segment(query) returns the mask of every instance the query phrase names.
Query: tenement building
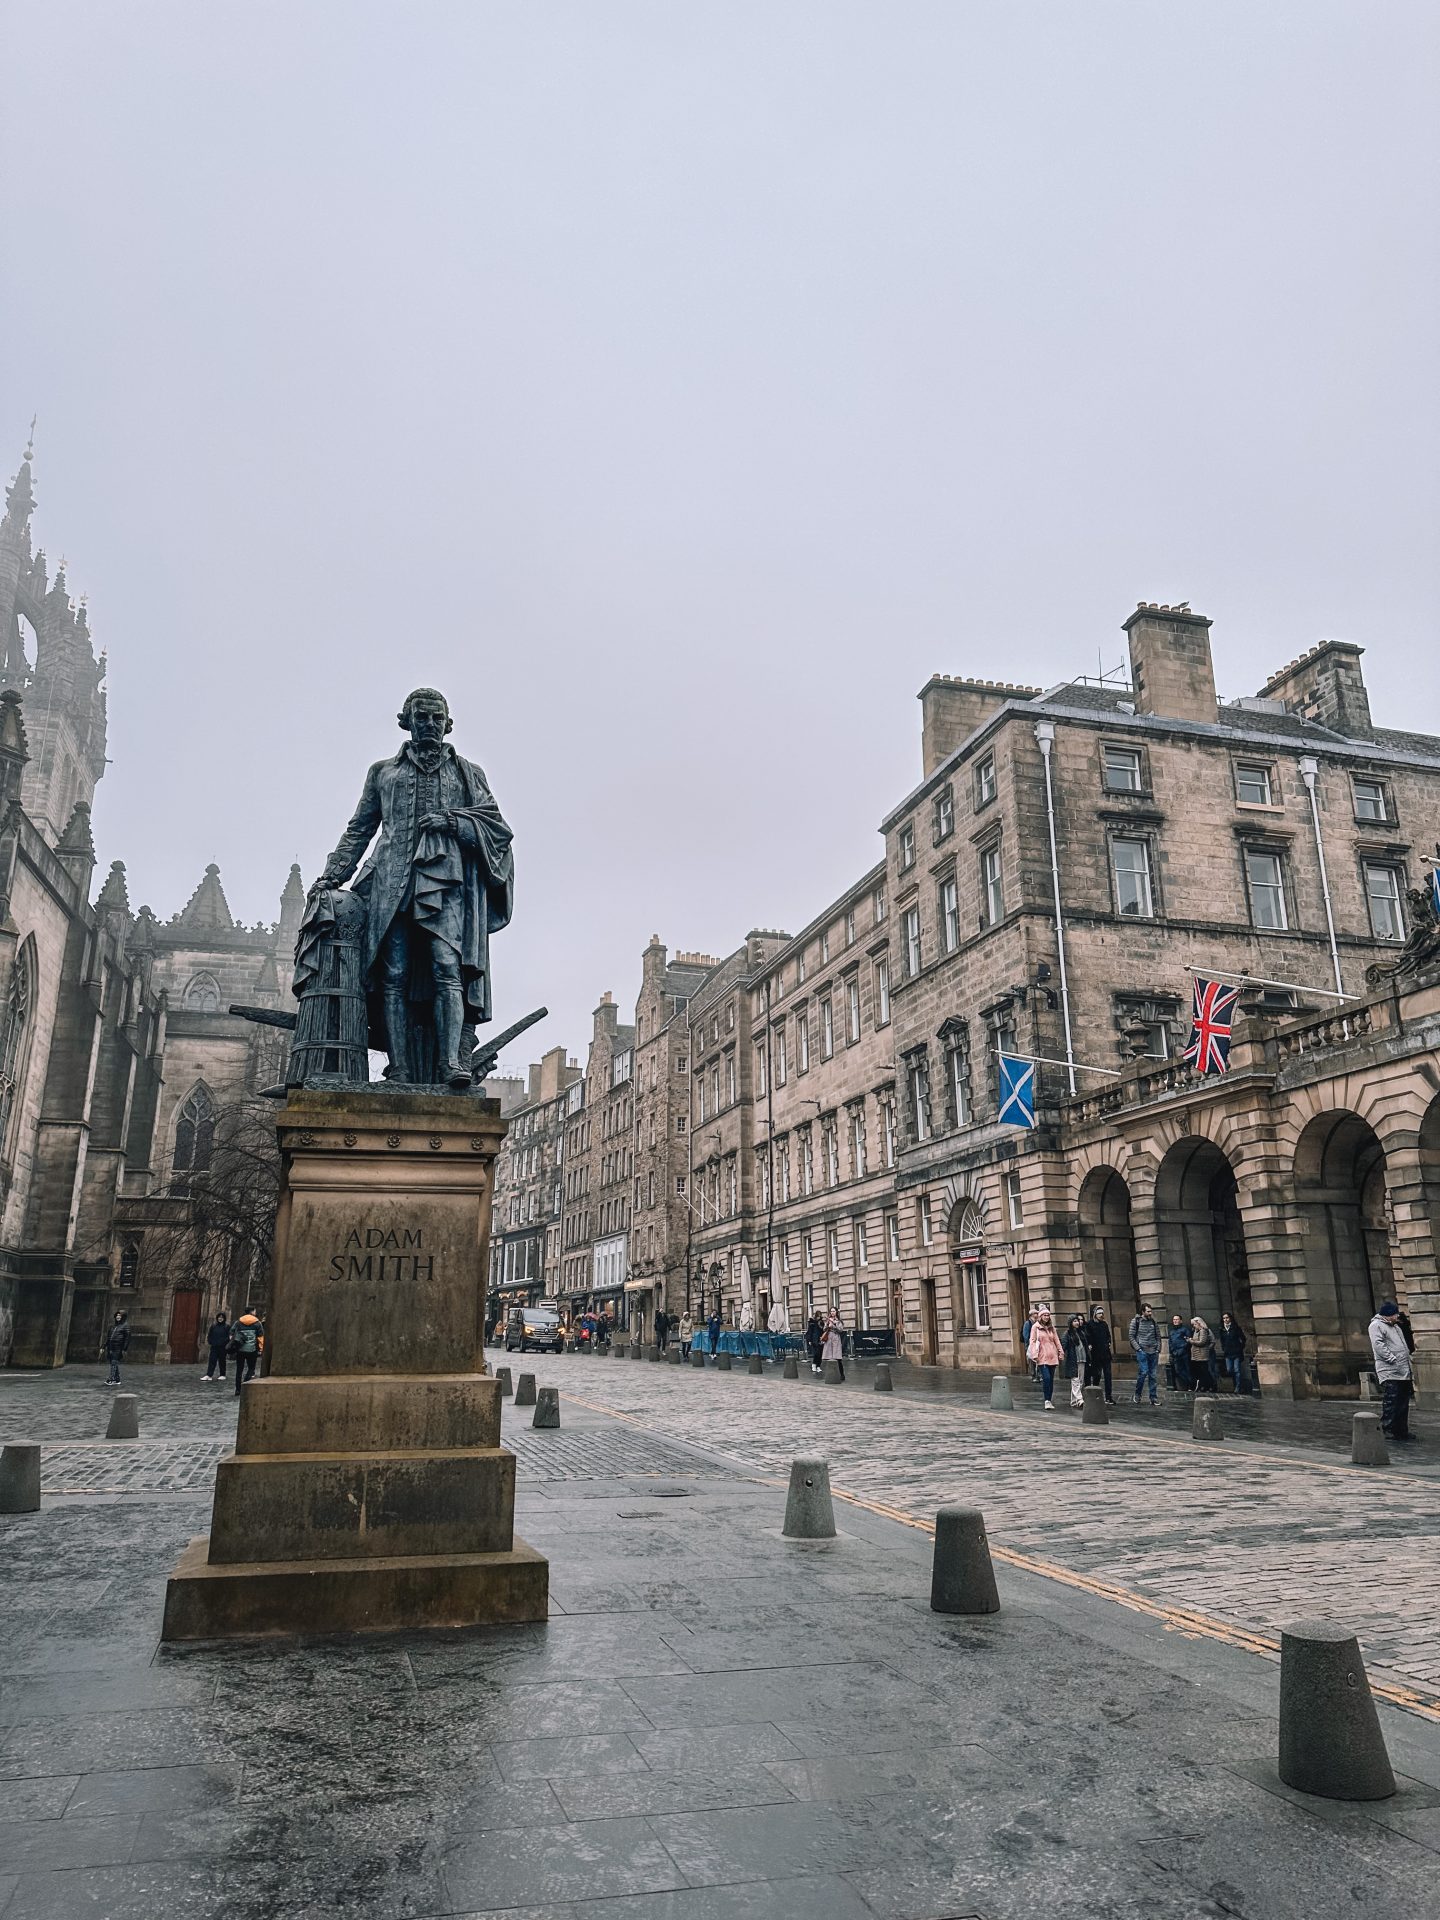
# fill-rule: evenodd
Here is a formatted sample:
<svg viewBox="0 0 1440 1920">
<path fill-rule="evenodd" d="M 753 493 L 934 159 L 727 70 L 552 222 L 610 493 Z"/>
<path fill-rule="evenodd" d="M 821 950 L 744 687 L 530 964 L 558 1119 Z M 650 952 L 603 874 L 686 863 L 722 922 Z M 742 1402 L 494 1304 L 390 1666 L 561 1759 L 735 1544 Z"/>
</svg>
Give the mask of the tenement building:
<svg viewBox="0 0 1440 1920">
<path fill-rule="evenodd" d="M 1252 1334 L 1264 1383 L 1285 1395 L 1353 1391 L 1368 1351 L 1364 1330 L 1380 1298 L 1394 1295 L 1412 1315 L 1421 1380 L 1440 1386 L 1440 1105 L 1436 1104 L 1440 958 L 1429 878 L 1440 819 L 1440 738 L 1373 723 L 1356 645 L 1327 641 L 1273 675 L 1253 698 L 1218 700 L 1206 618 L 1188 608 L 1142 604 L 1128 620 L 1130 682 L 1077 679 L 1048 690 L 938 675 L 921 690 L 921 781 L 882 821 L 883 857 L 794 935 L 760 931 L 687 984 L 684 1041 L 671 1015 L 670 1078 L 688 1080 L 688 1166 L 673 1172 L 675 1202 L 644 1244 L 671 1302 L 735 1316 L 784 1300 L 792 1324 L 829 1305 L 851 1326 L 891 1329 L 900 1352 L 920 1364 L 983 1370 L 1023 1364 L 1019 1333 L 1030 1307 L 1100 1308 L 1123 1328 L 1143 1297 L 1162 1315 L 1233 1312 Z M 649 1170 L 620 1207 L 626 1104 L 643 1022 L 624 1030 L 606 996 L 567 1139 L 562 1296 L 582 1301 L 602 1271 L 613 1298 Z M 1202 1075 L 1184 1058 L 1196 979 L 1243 985 L 1228 1073 Z M 1000 1054 L 1034 1064 L 1034 1126 L 1001 1117 Z M 617 1111 L 616 1132 L 591 1132 L 599 1099 Z"/>
<path fill-rule="evenodd" d="M 116 862 L 96 891 L 91 806 L 107 760 L 106 659 L 94 653 L 85 604 L 72 603 L 63 566 L 51 577 L 43 552 L 32 548 L 33 474 L 28 448 L 0 518 L 0 1164 L 0 1365 L 43 1366 L 96 1358 L 105 1324 L 123 1307 L 134 1327 L 131 1359 L 194 1363 L 203 1326 L 217 1306 L 241 1307 L 264 1282 L 265 1219 L 219 1221 L 203 1246 L 193 1233 L 192 1194 L 218 1152 L 251 1152 L 233 1118 L 277 1078 L 284 1036 L 229 1016 L 232 1000 L 269 1008 L 283 1003 L 305 890 L 292 868 L 276 924 L 247 928 L 236 924 L 213 865 L 183 909 L 166 922 L 129 902 L 124 866 Z"/>
<path fill-rule="evenodd" d="M 557 1291 L 559 1282 L 565 1128 L 570 1091 L 582 1080 L 579 1066 L 568 1061 L 563 1047 L 555 1046 L 530 1068 L 525 1083 L 517 1083 L 509 1105 L 501 1108 L 509 1128 L 496 1164 L 489 1279 L 492 1312 L 531 1303 Z"/>
</svg>

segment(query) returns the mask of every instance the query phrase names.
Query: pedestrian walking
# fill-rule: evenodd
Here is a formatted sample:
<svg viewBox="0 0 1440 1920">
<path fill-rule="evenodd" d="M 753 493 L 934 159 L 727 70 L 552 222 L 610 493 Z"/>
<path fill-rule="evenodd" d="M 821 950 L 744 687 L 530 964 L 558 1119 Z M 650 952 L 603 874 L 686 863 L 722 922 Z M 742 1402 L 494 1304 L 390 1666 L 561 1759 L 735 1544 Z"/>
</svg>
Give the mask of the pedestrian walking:
<svg viewBox="0 0 1440 1920">
<path fill-rule="evenodd" d="M 229 1351 L 235 1356 L 235 1395 L 239 1398 L 244 1381 L 254 1377 L 261 1348 L 262 1324 L 258 1315 L 248 1310 L 234 1323 Z"/>
<path fill-rule="evenodd" d="M 1083 1390 L 1087 1366 L 1087 1349 L 1084 1317 L 1074 1313 L 1070 1318 L 1062 1341 L 1064 1356 L 1064 1374 L 1070 1381 L 1070 1405 L 1075 1408 L 1083 1407 Z"/>
<path fill-rule="evenodd" d="M 688 1363 L 693 1342 L 694 1322 L 691 1313 L 687 1310 L 679 1319 L 679 1337 L 683 1362 Z"/>
<path fill-rule="evenodd" d="M 121 1361 L 130 1343 L 130 1331 L 126 1311 L 115 1312 L 111 1327 L 107 1332 L 102 1356 L 108 1360 L 107 1385 L 119 1385 Z"/>
<path fill-rule="evenodd" d="M 1142 1390 L 1148 1385 L 1149 1405 L 1158 1406 L 1158 1384 L 1157 1380 L 1161 1338 L 1160 1329 L 1154 1318 L 1150 1305 L 1146 1302 L 1132 1320 L 1128 1329 L 1128 1338 L 1136 1360 L 1137 1374 L 1133 1402 L 1138 1405 L 1142 1400 Z"/>
<path fill-rule="evenodd" d="M 845 1378 L 844 1363 L 844 1329 L 837 1313 L 832 1309 L 825 1322 L 823 1342 L 821 1350 L 822 1372 L 824 1363 L 833 1361 L 839 1369 L 839 1378 L 843 1382 Z"/>
<path fill-rule="evenodd" d="M 1028 1356 L 1030 1340 L 1035 1326 L 1035 1315 L 1027 1308 L 1026 1316 L 1023 1322 L 1021 1330 L 1022 1347 Z M 1038 1380 L 1038 1370 L 1033 1362 L 1027 1362 L 1031 1379 Z"/>
<path fill-rule="evenodd" d="M 1176 1314 L 1172 1318 L 1167 1334 L 1168 1359 L 1167 1364 L 1167 1385 L 1171 1391 L 1190 1392 L 1193 1384 L 1190 1363 L 1190 1328 L 1180 1315 Z"/>
<path fill-rule="evenodd" d="M 1111 1330 L 1100 1308 L 1094 1307 L 1091 1312 L 1087 1328 L 1087 1342 L 1089 1353 L 1088 1384 L 1103 1385 L 1104 1398 L 1107 1405 L 1114 1405 L 1112 1378 L 1113 1340 Z"/>
<path fill-rule="evenodd" d="M 722 1328 L 722 1321 L 718 1306 L 711 1314 L 707 1323 L 707 1331 L 709 1338 L 709 1346 L 712 1356 L 719 1352 L 719 1339 Z"/>
<path fill-rule="evenodd" d="M 1409 1430 L 1409 1409 L 1414 1389 L 1412 1360 L 1400 1323 L 1400 1310 L 1394 1301 L 1386 1300 L 1381 1303 L 1368 1328 L 1375 1365 L 1376 1378 L 1382 1393 L 1382 1431 L 1397 1442 L 1407 1443 L 1416 1437 Z"/>
<path fill-rule="evenodd" d="M 221 1310 L 207 1332 L 208 1362 L 204 1377 L 208 1380 L 224 1380 L 226 1376 L 226 1356 L 231 1331 L 227 1313 Z"/>
<path fill-rule="evenodd" d="M 1236 1395 L 1250 1392 L 1245 1366 L 1247 1344 L 1245 1332 L 1229 1313 L 1225 1312 L 1222 1316 L 1219 1344 L 1226 1369 L 1232 1380 Z"/>
<path fill-rule="evenodd" d="M 1191 1318 L 1189 1333 L 1189 1359 L 1196 1392 L 1216 1393 L 1217 1384 L 1214 1363 L 1215 1335 L 1203 1318 L 1197 1314 Z"/>
<path fill-rule="evenodd" d="M 661 1306 L 656 1312 L 654 1320 L 655 1338 L 658 1351 L 663 1354 L 666 1350 L 670 1326 L 670 1318 Z"/>
<path fill-rule="evenodd" d="M 819 1374 L 823 1371 L 822 1362 L 822 1353 L 824 1341 L 824 1327 L 817 1312 L 813 1311 L 806 1327 L 804 1338 L 813 1372 Z"/>
<path fill-rule="evenodd" d="M 1044 1397 L 1044 1410 L 1053 1410 L 1053 1392 L 1056 1369 L 1064 1360 L 1064 1350 L 1047 1309 L 1040 1309 L 1027 1348 L 1027 1356 L 1037 1368 Z"/>
</svg>

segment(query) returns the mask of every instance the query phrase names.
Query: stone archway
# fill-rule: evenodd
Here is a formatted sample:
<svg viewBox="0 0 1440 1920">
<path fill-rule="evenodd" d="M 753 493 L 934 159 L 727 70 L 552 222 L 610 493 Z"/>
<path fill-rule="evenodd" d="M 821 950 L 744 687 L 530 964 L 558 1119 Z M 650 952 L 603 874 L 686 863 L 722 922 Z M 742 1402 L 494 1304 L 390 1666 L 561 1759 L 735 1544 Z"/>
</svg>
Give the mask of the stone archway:
<svg viewBox="0 0 1440 1920">
<path fill-rule="evenodd" d="M 1138 1308 L 1140 1296 L 1131 1215 L 1131 1199 L 1128 1184 L 1115 1169 L 1103 1165 L 1092 1168 L 1081 1186 L 1077 1209 L 1079 1222 L 1081 1281 L 1084 1291 L 1083 1312 L 1100 1305 L 1111 1325 L 1118 1345 Z"/>
<path fill-rule="evenodd" d="M 1162 1159 L 1155 1186 L 1155 1220 L 1166 1315 L 1201 1316 L 1216 1329 L 1227 1310 L 1252 1334 L 1254 1325 L 1247 1254 L 1233 1167 L 1223 1151 L 1204 1136 L 1186 1136 L 1174 1143 Z"/>
<path fill-rule="evenodd" d="M 1303 1235 L 1305 1282 L 1314 1341 L 1316 1383 L 1321 1389 L 1354 1385 L 1372 1363 L 1367 1327 L 1381 1299 L 1395 1295 L 1383 1146 L 1370 1124 L 1346 1109 L 1315 1114 L 1296 1142 L 1293 1187 Z"/>
</svg>

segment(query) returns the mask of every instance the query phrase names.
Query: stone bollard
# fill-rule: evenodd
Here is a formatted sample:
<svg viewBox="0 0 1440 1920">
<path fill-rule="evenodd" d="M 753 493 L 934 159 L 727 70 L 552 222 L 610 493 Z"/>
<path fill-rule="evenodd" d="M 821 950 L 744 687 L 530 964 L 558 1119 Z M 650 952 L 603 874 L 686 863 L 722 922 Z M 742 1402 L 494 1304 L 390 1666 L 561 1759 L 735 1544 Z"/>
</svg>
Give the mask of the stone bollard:
<svg viewBox="0 0 1440 1920">
<path fill-rule="evenodd" d="M 37 1511 L 41 1505 L 41 1449 L 39 1445 L 9 1443 L 0 1452 L 0 1514 L 13 1514 Z"/>
<path fill-rule="evenodd" d="M 1366 1402 L 1380 1399 L 1377 1377 L 1373 1371 L 1363 1371 L 1359 1379 L 1359 1397 Z"/>
<path fill-rule="evenodd" d="M 1357 1466 L 1386 1467 L 1391 1463 L 1386 1439 L 1380 1424 L 1380 1416 L 1373 1412 L 1358 1412 L 1353 1416 L 1352 1427 L 1351 1462 Z"/>
<path fill-rule="evenodd" d="M 1220 1407 L 1217 1400 L 1212 1397 L 1196 1394 L 1192 1417 L 1192 1437 L 1199 1440 L 1223 1440 L 1224 1432 Z"/>
<path fill-rule="evenodd" d="M 1105 1404 L 1103 1390 L 1100 1385 L 1083 1387 L 1082 1425 L 1108 1425 L 1108 1410 Z"/>
<path fill-rule="evenodd" d="M 842 1384 L 841 1362 L 834 1360 L 826 1360 L 823 1364 L 823 1383 L 828 1384 Z"/>
<path fill-rule="evenodd" d="M 697 1347 L 692 1347 L 690 1358 L 690 1363 L 693 1368 L 703 1369 L 705 1365 L 705 1353 Z"/>
<path fill-rule="evenodd" d="M 536 1405 L 536 1387 L 535 1376 L 531 1373 L 522 1372 L 515 1387 L 514 1402 L 515 1407 L 532 1406 Z"/>
<path fill-rule="evenodd" d="M 980 1614 L 998 1612 L 1000 1603 L 981 1511 L 955 1505 L 944 1507 L 937 1512 L 932 1574 L 931 1609 L 936 1612 L 956 1614 Z"/>
<path fill-rule="evenodd" d="M 991 1410 L 1013 1411 L 1014 1404 L 1009 1377 L 1005 1375 L 992 1376 L 990 1402 Z"/>
<path fill-rule="evenodd" d="M 1279 1735 L 1279 1775 L 1286 1784 L 1303 1792 L 1334 1799 L 1363 1801 L 1383 1799 L 1395 1794 L 1396 1785 L 1356 1636 L 1333 1622 L 1318 1619 L 1299 1622 L 1282 1630 Z"/>
<path fill-rule="evenodd" d="M 512 1396 L 514 1389 L 511 1369 L 509 1365 L 502 1365 L 495 1369 L 495 1378 L 499 1385 L 502 1398 Z"/>
<path fill-rule="evenodd" d="M 893 1383 L 890 1366 L 885 1362 L 878 1362 L 875 1369 L 874 1390 L 878 1392 L 893 1392 Z"/>
<path fill-rule="evenodd" d="M 753 1376 L 764 1376 L 764 1360 L 760 1354 L 756 1353 L 746 1356 L 746 1373 Z"/>
<path fill-rule="evenodd" d="M 661 1361 L 663 1357 L 661 1351 L 657 1345 L 650 1345 L 645 1350 L 645 1356 L 647 1360 L 653 1363 L 657 1363 Z"/>
<path fill-rule="evenodd" d="M 139 1437 L 138 1400 L 135 1394 L 118 1394 L 112 1402 L 106 1435 L 106 1439 L 131 1439 Z"/>
<path fill-rule="evenodd" d="M 783 1532 L 786 1537 L 800 1539 L 829 1539 L 837 1536 L 826 1461 L 812 1459 L 796 1459 L 792 1463 Z"/>
<path fill-rule="evenodd" d="M 729 1371 L 733 1369 L 733 1355 L 727 1351 L 721 1351 L 715 1357 L 716 1368 L 721 1371 Z"/>
<path fill-rule="evenodd" d="M 539 1388 L 536 1399 L 532 1427 L 542 1429 L 558 1429 L 560 1425 L 560 1413 L 559 1390 L 552 1387 Z"/>
<path fill-rule="evenodd" d="M 666 1359 L 669 1364 L 683 1365 L 684 1356 L 679 1345 L 675 1344 L 667 1349 Z"/>
<path fill-rule="evenodd" d="M 785 1356 L 783 1366 L 783 1378 L 787 1380 L 799 1380 L 799 1368 L 796 1356 L 791 1352 Z"/>
<path fill-rule="evenodd" d="M 637 1342 L 631 1342 L 629 1349 L 629 1357 L 634 1360 L 643 1360 L 645 1357 L 645 1348 Z"/>
</svg>

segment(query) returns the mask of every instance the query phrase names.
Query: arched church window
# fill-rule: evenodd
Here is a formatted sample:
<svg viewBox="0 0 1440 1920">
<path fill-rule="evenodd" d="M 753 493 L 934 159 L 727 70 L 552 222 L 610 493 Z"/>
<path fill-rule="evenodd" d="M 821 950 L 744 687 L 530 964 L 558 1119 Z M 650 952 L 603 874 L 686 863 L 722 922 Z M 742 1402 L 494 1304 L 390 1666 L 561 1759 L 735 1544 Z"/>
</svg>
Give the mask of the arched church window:
<svg viewBox="0 0 1440 1920">
<path fill-rule="evenodd" d="M 123 1288 L 133 1288 L 137 1285 L 140 1257 L 139 1244 L 133 1240 L 128 1240 L 122 1246 L 119 1271 L 119 1285 Z"/>
<path fill-rule="evenodd" d="M 192 977 L 184 989 L 182 1003 L 184 1010 L 205 1013 L 215 1013 L 221 1010 L 221 995 L 218 981 L 212 973 L 201 972 Z"/>
<path fill-rule="evenodd" d="M 0 1154 L 7 1162 L 13 1157 L 12 1136 L 23 1093 L 33 1001 L 35 969 L 34 936 L 26 940 L 17 955 L 7 996 L 0 1042 Z"/>
<path fill-rule="evenodd" d="M 190 1177 L 207 1169 L 211 1161 L 216 1117 L 214 1103 L 207 1089 L 198 1085 L 181 1106 L 176 1123 L 172 1186 L 179 1192 L 187 1191 Z"/>
</svg>

